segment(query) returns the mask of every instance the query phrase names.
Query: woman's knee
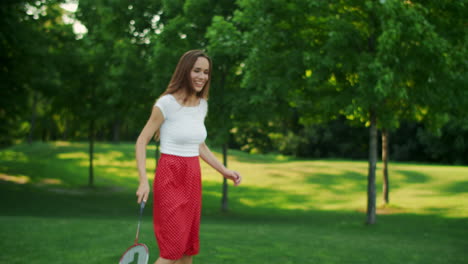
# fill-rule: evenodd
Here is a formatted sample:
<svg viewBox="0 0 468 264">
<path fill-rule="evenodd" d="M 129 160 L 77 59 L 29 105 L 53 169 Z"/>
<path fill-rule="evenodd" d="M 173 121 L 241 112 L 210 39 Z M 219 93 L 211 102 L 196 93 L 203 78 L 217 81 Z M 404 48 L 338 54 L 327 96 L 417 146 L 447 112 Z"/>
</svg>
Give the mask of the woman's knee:
<svg viewBox="0 0 468 264">
<path fill-rule="evenodd" d="M 189 256 L 185 255 L 180 259 L 174 264 L 192 264 L 192 256 Z"/>
<path fill-rule="evenodd" d="M 176 264 L 180 263 L 179 260 L 181 259 L 177 260 L 173 260 L 167 259 L 160 257 L 159 257 L 157 261 L 153 264 L 174 264 L 178 263 Z"/>
<path fill-rule="evenodd" d="M 159 257 L 157 261 L 153 264 L 192 264 L 192 256 L 184 255 L 182 258 L 175 260 L 166 259 L 161 257 Z"/>
</svg>

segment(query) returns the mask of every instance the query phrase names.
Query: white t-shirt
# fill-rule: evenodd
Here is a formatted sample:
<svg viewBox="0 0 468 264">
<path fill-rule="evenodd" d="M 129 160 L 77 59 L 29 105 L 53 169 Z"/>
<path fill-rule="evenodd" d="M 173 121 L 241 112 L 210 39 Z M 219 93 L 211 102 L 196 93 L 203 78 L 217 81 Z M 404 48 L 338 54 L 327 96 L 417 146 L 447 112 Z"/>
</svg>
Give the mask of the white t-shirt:
<svg viewBox="0 0 468 264">
<path fill-rule="evenodd" d="M 164 116 L 164 120 L 160 129 L 160 143 L 161 153 L 185 157 L 199 156 L 199 145 L 204 142 L 207 136 L 207 132 L 204 124 L 204 120 L 208 109 L 207 101 L 201 98 L 198 106 L 189 107 L 180 105 L 172 94 L 168 94 L 161 97 L 156 101 L 155 106 L 159 108 Z"/>
</svg>

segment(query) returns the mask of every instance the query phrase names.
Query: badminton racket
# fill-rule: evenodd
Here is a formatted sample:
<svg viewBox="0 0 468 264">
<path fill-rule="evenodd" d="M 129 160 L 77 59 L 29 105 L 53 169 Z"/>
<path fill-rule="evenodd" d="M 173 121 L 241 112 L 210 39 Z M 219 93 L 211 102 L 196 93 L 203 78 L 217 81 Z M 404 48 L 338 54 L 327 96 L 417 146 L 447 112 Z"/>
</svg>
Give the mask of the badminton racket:
<svg viewBox="0 0 468 264">
<path fill-rule="evenodd" d="M 142 201 L 140 205 L 139 218 L 136 235 L 136 237 L 133 245 L 128 248 L 122 256 L 119 262 L 119 264 L 147 264 L 149 259 L 149 253 L 148 248 L 145 244 L 141 243 L 138 242 L 139 238 L 139 234 L 142 216 L 143 210 L 145 206 L 145 202 Z"/>
</svg>

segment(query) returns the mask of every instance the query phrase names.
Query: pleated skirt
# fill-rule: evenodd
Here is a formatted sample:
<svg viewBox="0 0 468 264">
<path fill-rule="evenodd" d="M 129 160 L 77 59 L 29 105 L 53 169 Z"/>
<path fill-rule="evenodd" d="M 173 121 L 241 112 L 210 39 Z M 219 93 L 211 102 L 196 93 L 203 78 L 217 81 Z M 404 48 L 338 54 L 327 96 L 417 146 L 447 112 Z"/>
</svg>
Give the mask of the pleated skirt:
<svg viewBox="0 0 468 264">
<path fill-rule="evenodd" d="M 160 252 L 160 256 L 166 259 L 174 260 L 179 259 L 185 255 L 196 255 L 199 251 L 199 235 L 202 197 L 201 192 L 201 173 L 199 157 L 184 157 L 165 154 L 161 154 L 156 171 L 153 186 L 153 195 L 154 199 L 153 214 L 153 221 L 154 231 Z"/>
</svg>

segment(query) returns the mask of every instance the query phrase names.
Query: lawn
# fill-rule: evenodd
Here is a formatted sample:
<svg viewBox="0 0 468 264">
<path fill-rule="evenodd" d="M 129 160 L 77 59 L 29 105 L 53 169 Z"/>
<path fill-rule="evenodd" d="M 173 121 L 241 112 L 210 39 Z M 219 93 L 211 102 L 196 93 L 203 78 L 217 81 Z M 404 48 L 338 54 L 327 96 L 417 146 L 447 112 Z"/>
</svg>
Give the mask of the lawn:
<svg viewBox="0 0 468 264">
<path fill-rule="evenodd" d="M 340 263 L 425 263 L 468 263 L 468 167 L 394 163 L 390 164 L 391 204 L 384 207 L 381 203 L 381 174 L 378 170 L 378 213 L 376 226 L 365 226 L 367 161 L 341 160 L 301 160 L 279 155 L 251 155 L 236 151 L 230 151 L 228 166 L 241 172 L 244 178 L 242 186 L 229 188 L 229 213 L 220 213 L 221 177 L 203 163 L 203 213 L 201 231 L 201 251 L 193 263 L 208 264 L 235 263 L 263 264 L 306 263 L 336 264 Z M 95 188 L 87 187 L 88 176 L 87 143 L 54 142 L 18 145 L 0 151 L 0 244 L 4 250 L 0 255 L 0 263 L 97 263 L 118 263 L 120 256 L 133 241 L 137 222 L 137 207 L 135 193 L 137 182 L 133 144 L 97 144 L 95 160 Z M 144 214 L 140 240 L 148 245 L 150 252 L 150 263 L 154 263 L 159 253 L 153 234 L 151 219 L 152 205 L 150 201 Z M 148 148 L 147 172 L 151 179 L 154 171 L 154 145 Z"/>
</svg>

